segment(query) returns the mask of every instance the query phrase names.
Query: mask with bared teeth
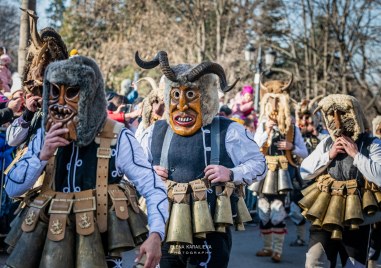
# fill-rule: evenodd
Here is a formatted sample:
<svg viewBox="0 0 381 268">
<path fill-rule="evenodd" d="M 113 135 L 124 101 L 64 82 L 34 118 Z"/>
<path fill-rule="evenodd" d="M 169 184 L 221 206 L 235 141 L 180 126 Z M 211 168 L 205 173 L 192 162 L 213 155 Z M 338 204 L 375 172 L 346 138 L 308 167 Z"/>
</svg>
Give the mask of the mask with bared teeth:
<svg viewBox="0 0 381 268">
<path fill-rule="evenodd" d="M 160 65 L 161 70 L 165 76 L 164 104 L 166 109 L 164 115 L 168 123 L 176 134 L 183 136 L 190 136 L 196 133 L 202 127 L 211 123 L 216 115 L 219 107 L 218 92 L 218 87 L 224 92 L 230 91 L 238 81 L 238 79 L 231 85 L 227 84 L 225 73 L 223 69 L 219 64 L 210 62 L 204 62 L 198 65 L 182 64 L 171 66 L 169 64 L 166 52 L 160 51 L 152 61 L 143 61 L 136 52 L 135 59 L 138 66 L 145 69 L 150 69 Z"/>
</svg>

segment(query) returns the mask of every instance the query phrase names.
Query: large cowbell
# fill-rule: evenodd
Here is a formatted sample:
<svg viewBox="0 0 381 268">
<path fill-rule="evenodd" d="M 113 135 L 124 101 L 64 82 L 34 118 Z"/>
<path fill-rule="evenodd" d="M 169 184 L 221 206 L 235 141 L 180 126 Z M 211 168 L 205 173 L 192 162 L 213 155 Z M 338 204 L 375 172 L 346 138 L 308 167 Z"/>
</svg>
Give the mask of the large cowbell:
<svg viewBox="0 0 381 268">
<path fill-rule="evenodd" d="M 24 208 L 19 212 L 13 220 L 10 225 L 11 228 L 8 234 L 4 240 L 5 243 L 9 246 L 7 249 L 7 253 L 10 255 L 17 243 L 23 232 L 21 228 L 22 223 L 28 209 Z"/>
<path fill-rule="evenodd" d="M 288 171 L 288 161 L 286 157 L 284 156 L 279 156 L 279 161 L 278 180 L 278 189 L 277 189 L 279 194 L 287 194 L 287 192 L 292 191 L 293 187 L 290 175 Z"/>
<path fill-rule="evenodd" d="M 188 183 L 177 183 L 173 188 L 173 201 L 171 212 L 166 240 L 167 243 L 175 244 L 180 243 L 192 244 L 193 242 L 192 222 L 191 218 L 190 199 L 188 191 Z"/>
<path fill-rule="evenodd" d="M 265 194 L 274 195 L 278 194 L 278 172 L 276 171 L 268 170 L 268 171 L 264 180 L 264 181 L 262 189 L 262 193 Z"/>
<path fill-rule="evenodd" d="M 216 225 L 216 231 L 221 232 L 226 232 L 226 226 L 231 225 L 233 224 L 233 220 L 232 213 L 230 198 L 234 190 L 234 183 L 228 182 L 226 184 L 225 182 L 224 190 L 222 190 L 222 186 L 215 186 L 215 189 L 217 197 L 215 213 L 214 217 L 214 221 Z"/>
<path fill-rule="evenodd" d="M 6 261 L 6 266 L 14 268 L 33 268 L 38 267 L 41 257 L 48 228 L 48 224 L 39 220 L 36 225 L 35 229 L 30 232 L 23 232 L 21 236 L 14 249 Z"/>
<path fill-rule="evenodd" d="M 115 210 L 109 210 L 108 215 L 108 245 L 109 255 L 115 257 L 121 257 L 121 253 L 133 249 L 135 245 L 133 237 L 127 220 L 119 219 L 116 214 Z"/>
</svg>

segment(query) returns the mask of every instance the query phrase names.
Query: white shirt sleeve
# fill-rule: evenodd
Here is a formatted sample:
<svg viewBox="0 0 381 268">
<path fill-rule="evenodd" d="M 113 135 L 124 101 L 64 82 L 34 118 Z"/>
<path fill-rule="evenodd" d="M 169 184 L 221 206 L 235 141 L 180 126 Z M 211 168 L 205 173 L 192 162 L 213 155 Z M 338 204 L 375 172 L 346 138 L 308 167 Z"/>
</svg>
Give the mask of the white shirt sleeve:
<svg viewBox="0 0 381 268">
<path fill-rule="evenodd" d="M 27 123 L 26 122 L 21 115 L 20 117 L 15 119 L 12 123 L 7 129 L 6 134 L 6 138 L 8 145 L 13 146 L 18 146 L 22 144 L 25 140 L 28 134 L 29 128 L 30 127 L 24 128 L 20 125 L 23 123 Z"/>
<path fill-rule="evenodd" d="M 365 156 L 359 152 L 354 158 L 353 166 L 356 166 L 363 176 L 368 180 L 374 183 L 381 187 L 381 139 L 374 139 L 370 147 L 369 154 L 369 158 Z"/>
<path fill-rule="evenodd" d="M 293 125 L 293 126 L 295 130 L 294 147 L 293 154 L 297 155 L 298 157 L 305 158 L 308 156 L 308 151 L 303 138 L 302 136 L 299 128 Z"/>
<path fill-rule="evenodd" d="M 124 129 L 121 133 L 118 139 L 118 144 L 116 162 L 116 166 L 119 172 L 124 173 L 135 186 L 140 194 L 142 194 L 146 200 L 148 213 L 148 221 L 150 233 L 155 232 L 159 234 L 163 241 L 165 234 L 165 224 L 169 216 L 168 210 L 167 191 L 165 186 L 161 179 L 157 176 L 147 158 L 141 146 L 136 139 L 131 131 Z"/>
<path fill-rule="evenodd" d="M 42 147 L 43 142 L 43 138 L 42 129 L 38 129 L 36 135 L 29 144 L 27 153 L 14 165 L 8 173 L 6 177 L 6 183 L 5 187 L 6 191 L 10 197 L 16 197 L 20 196 L 30 189 L 34 184 L 42 173 L 46 165 L 47 161 L 41 161 L 39 158 L 39 154 Z"/>
<path fill-rule="evenodd" d="M 264 155 L 260 151 L 258 146 L 255 142 L 251 133 L 246 130 L 243 126 L 235 122 L 229 125 L 226 136 L 225 143 L 226 149 L 228 154 L 234 163 L 235 167 L 231 169 L 234 174 L 234 183 L 240 183 L 244 182 L 248 184 L 261 180 L 265 177 L 267 169 L 266 161 Z"/>
<path fill-rule="evenodd" d="M 151 163 L 153 162 L 153 158 L 150 150 L 151 146 L 153 131 L 153 129 L 154 125 L 151 125 L 151 126 L 144 130 L 140 136 L 136 138 L 142 147 L 144 152 L 147 157 L 149 162 Z"/>
<path fill-rule="evenodd" d="M 260 148 L 262 147 L 265 142 L 266 142 L 268 138 L 268 134 L 264 129 L 264 121 L 262 121 L 259 123 L 254 136 L 254 140 Z"/>
</svg>

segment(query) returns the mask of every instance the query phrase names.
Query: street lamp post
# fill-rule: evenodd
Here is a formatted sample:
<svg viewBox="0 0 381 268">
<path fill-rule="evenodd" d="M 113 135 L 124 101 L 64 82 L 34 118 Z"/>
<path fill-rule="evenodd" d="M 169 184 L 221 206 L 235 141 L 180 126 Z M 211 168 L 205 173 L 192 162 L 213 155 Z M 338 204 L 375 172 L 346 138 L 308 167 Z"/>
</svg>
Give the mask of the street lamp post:
<svg viewBox="0 0 381 268">
<path fill-rule="evenodd" d="M 262 70 L 262 47 L 260 43 L 258 50 L 257 57 L 257 58 L 255 66 L 254 85 L 255 83 L 255 95 L 254 108 L 257 113 L 259 111 L 260 93 L 260 81 Z M 249 62 L 250 62 L 250 66 L 252 66 L 252 64 L 255 60 L 255 48 L 250 42 L 245 48 L 245 60 Z M 265 56 L 265 65 L 266 69 L 270 69 L 274 63 L 275 61 L 276 53 L 270 48 L 266 51 Z"/>
</svg>

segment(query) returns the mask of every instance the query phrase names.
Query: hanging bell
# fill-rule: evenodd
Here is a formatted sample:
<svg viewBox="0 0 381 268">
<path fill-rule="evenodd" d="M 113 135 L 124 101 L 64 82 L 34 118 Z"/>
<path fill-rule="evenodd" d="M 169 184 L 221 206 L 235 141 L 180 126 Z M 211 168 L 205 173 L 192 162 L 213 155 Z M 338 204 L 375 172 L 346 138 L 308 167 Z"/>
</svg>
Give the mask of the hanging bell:
<svg viewBox="0 0 381 268">
<path fill-rule="evenodd" d="M 331 194 L 326 192 L 320 192 L 320 193 L 313 204 L 308 211 L 305 217 L 311 221 L 315 221 L 313 220 L 318 219 L 323 222 L 323 219 L 326 213 L 330 203 L 331 198 Z"/>
<path fill-rule="evenodd" d="M 108 247 L 109 255 L 113 257 L 122 257 L 121 253 L 135 248 L 134 240 L 127 220 L 123 220 L 118 218 L 115 211 L 109 210 L 108 215 Z"/>
<path fill-rule="evenodd" d="M 381 206 L 381 192 L 379 191 L 374 191 L 373 193 L 377 203 L 380 208 Z"/>
<path fill-rule="evenodd" d="M 76 254 L 77 252 L 76 261 L 76 268 L 107 268 L 107 264 L 105 259 L 105 255 L 99 230 L 95 223 L 95 229 L 93 233 L 89 235 L 83 236 L 85 235 L 76 234 Z"/>
<path fill-rule="evenodd" d="M 192 189 L 192 220 L 193 232 L 196 237 L 201 237 L 201 238 L 205 237 L 206 233 L 215 231 L 214 224 L 213 226 L 213 221 L 207 200 L 207 188 L 203 180 L 197 179 L 189 183 Z"/>
<path fill-rule="evenodd" d="M 169 225 L 167 234 L 166 243 L 180 243 L 193 244 L 192 234 L 191 217 L 190 205 L 186 203 L 175 203 L 172 205 L 172 209 L 169 221 Z"/>
<path fill-rule="evenodd" d="M 279 172 L 275 171 L 268 170 L 268 171 L 264 180 L 263 186 L 262 189 L 262 193 L 265 194 L 274 195 L 278 194 L 278 173 Z"/>
<path fill-rule="evenodd" d="M 217 224 L 228 225 L 232 225 L 233 224 L 233 220 L 231 207 L 230 198 L 232 191 L 228 193 L 230 186 L 229 188 L 226 183 L 225 188 L 225 189 L 222 193 L 222 189 L 221 186 L 216 186 L 216 192 L 217 198 L 215 212 L 214 218 L 214 222 Z"/>
<path fill-rule="evenodd" d="M 345 207 L 345 200 L 343 196 L 341 195 L 333 195 L 330 200 L 326 215 L 325 216 L 322 224 L 322 228 L 328 231 L 332 232 L 331 239 L 338 240 L 342 239 L 342 235 L 341 233 L 343 228 L 343 224 Z"/>
<path fill-rule="evenodd" d="M 253 183 L 249 186 L 248 187 L 249 190 L 253 192 L 254 195 L 258 195 L 257 194 L 262 192 L 263 184 L 264 184 L 264 180 L 259 180 L 261 181 L 257 181 Z"/>
<path fill-rule="evenodd" d="M 278 189 L 277 189 L 279 194 L 286 194 L 291 191 L 292 191 L 293 187 L 289 173 L 287 169 L 286 170 L 281 168 L 278 171 Z"/>
<path fill-rule="evenodd" d="M 24 208 L 18 213 L 12 221 L 10 225 L 11 228 L 4 241 L 9 247 L 7 249 L 7 253 L 10 254 L 12 252 L 23 232 L 21 228 L 22 223 L 28 209 Z"/>
<path fill-rule="evenodd" d="M 313 226 L 320 229 L 322 228 L 322 224 L 321 220 L 316 218 L 311 224 L 311 226 Z"/>
<path fill-rule="evenodd" d="M 346 199 L 345 210 L 345 214 L 344 221 L 345 225 L 349 225 L 351 230 L 355 230 L 359 229 L 359 225 L 361 225 L 362 224 L 364 220 L 363 215 L 361 204 L 359 197 L 357 194 L 349 194 L 351 195 L 347 195 Z"/>
<path fill-rule="evenodd" d="M 367 215 L 373 215 L 377 212 L 378 208 L 378 205 L 376 200 L 372 192 L 372 191 L 365 189 L 364 192 L 362 202 L 362 208 Z"/>
<path fill-rule="evenodd" d="M 298 203 L 298 204 L 303 210 L 302 214 L 307 213 L 308 209 L 314 204 L 317 198 L 321 192 L 318 188 L 315 188 L 302 198 Z"/>
<path fill-rule="evenodd" d="M 214 224 L 213 226 L 213 221 L 209 208 L 208 204 L 206 200 L 201 200 L 199 201 L 194 201 L 192 205 L 192 211 L 193 215 L 192 219 L 193 233 L 195 234 L 202 233 L 206 233 L 215 231 Z"/>
<path fill-rule="evenodd" d="M 301 190 L 302 195 L 305 196 L 310 192 L 315 189 L 317 188 L 317 182 L 315 182 L 305 188 Z"/>
<path fill-rule="evenodd" d="M 13 268 L 33 268 L 38 267 L 41 257 L 44 245 L 47 232 L 48 224 L 39 220 L 36 225 L 35 229 L 31 232 L 23 232 L 18 241 L 14 249 L 6 261 L 6 265 Z"/>
<path fill-rule="evenodd" d="M 60 241 L 53 241 L 46 237 L 46 239 L 43 251 L 39 268 L 52 268 L 50 267 L 59 268 L 75 268 L 75 237 L 73 228 L 73 224 L 69 224 L 66 228 L 64 238 Z"/>
<path fill-rule="evenodd" d="M 193 242 L 192 224 L 191 213 L 191 209 L 189 204 L 190 200 L 189 189 L 189 183 L 177 183 L 173 188 L 173 202 L 169 222 L 168 230 L 166 240 L 167 243 L 176 244 L 181 243 L 192 244 Z"/>
<path fill-rule="evenodd" d="M 128 215 L 129 215 L 128 219 L 128 223 L 132 234 L 134 238 L 136 238 L 140 236 L 145 235 L 148 233 L 147 225 L 147 221 L 143 218 L 144 211 L 143 213 L 140 209 L 138 214 L 135 210 L 129 205 L 128 208 Z"/>
<path fill-rule="evenodd" d="M 249 222 L 252 221 L 252 218 L 248 209 L 242 196 L 239 196 L 237 207 L 237 220 L 241 223 Z"/>
</svg>

